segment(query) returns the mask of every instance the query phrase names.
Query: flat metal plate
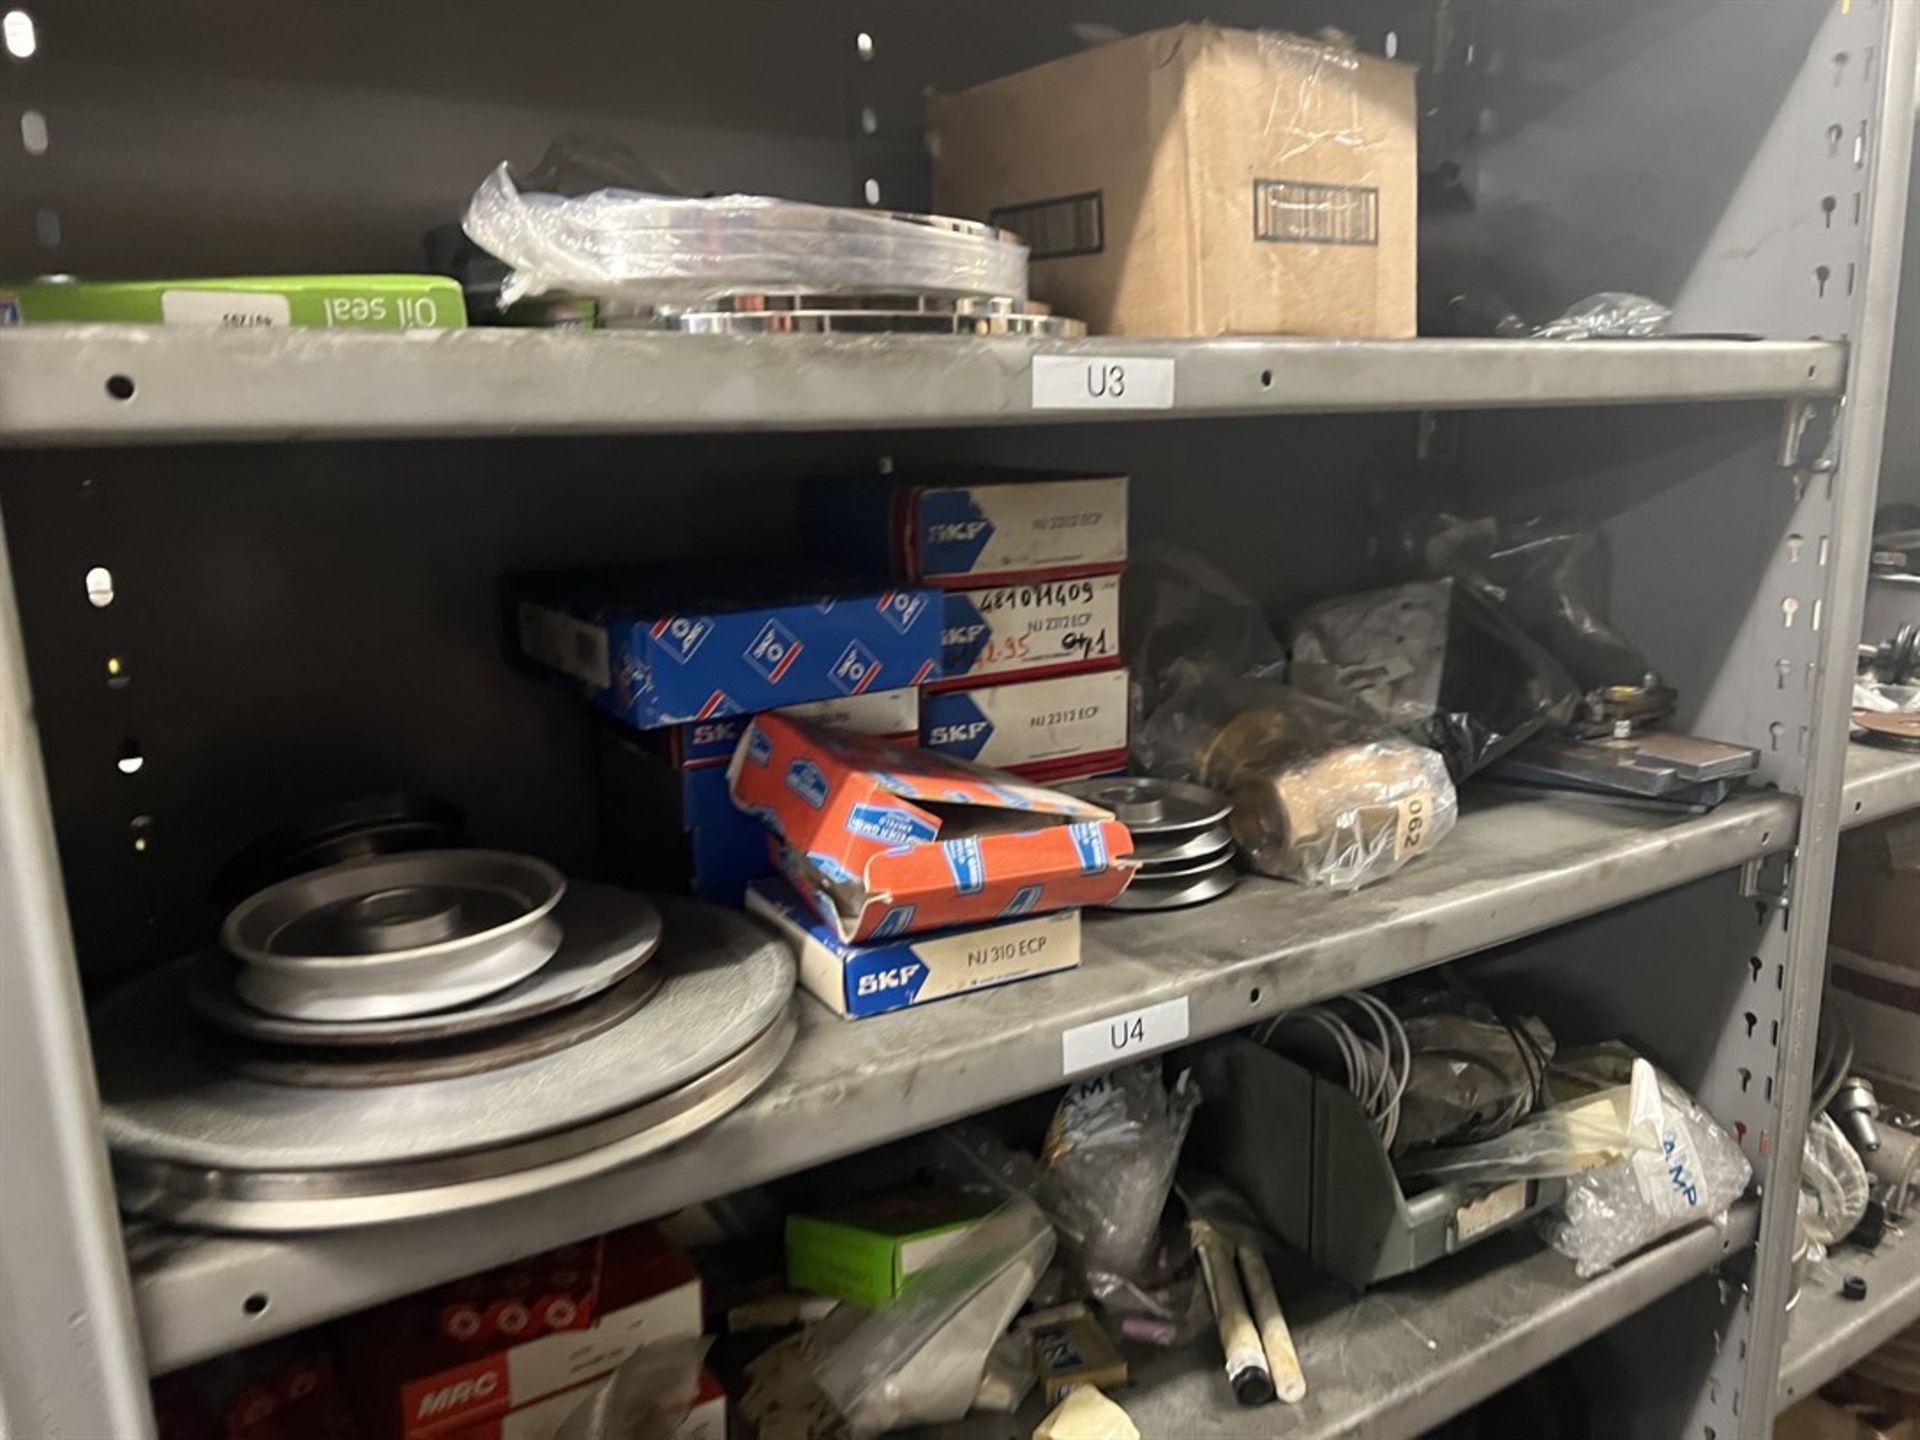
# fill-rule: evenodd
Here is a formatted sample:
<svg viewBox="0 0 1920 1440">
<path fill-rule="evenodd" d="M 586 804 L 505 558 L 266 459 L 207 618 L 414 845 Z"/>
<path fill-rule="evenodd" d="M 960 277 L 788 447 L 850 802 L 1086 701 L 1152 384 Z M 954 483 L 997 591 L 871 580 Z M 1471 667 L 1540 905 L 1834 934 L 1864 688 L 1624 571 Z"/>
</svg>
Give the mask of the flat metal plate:
<svg viewBox="0 0 1920 1440">
<path fill-rule="evenodd" d="M 793 992 L 794 957 L 771 933 L 738 913 L 690 901 L 662 900 L 661 988 L 655 998 L 624 1024 L 553 1056 L 487 1074 L 358 1092 L 301 1090 L 234 1075 L 186 1020 L 185 975 L 178 969 L 163 970 L 126 986 L 101 1006 L 92 1031 L 108 1142 L 115 1154 L 207 1169 L 299 1171 L 385 1165 L 486 1150 L 532 1136 L 575 1127 L 663 1096 L 710 1071 L 770 1026 Z"/>
<path fill-rule="evenodd" d="M 187 996 L 196 1011 L 221 1029 L 256 1040 L 306 1046 L 363 1046 L 441 1040 L 520 1022 L 583 1001 L 623 980 L 655 954 L 662 934 L 659 912 L 645 897 L 611 886 L 573 880 L 552 916 L 561 928 L 560 945 L 554 956 L 529 978 L 475 1004 L 427 1015 L 333 1023 L 299 1020 L 268 1014 L 243 1004 L 233 988 L 240 963 L 215 950 L 174 963 L 191 967 Z"/>
</svg>

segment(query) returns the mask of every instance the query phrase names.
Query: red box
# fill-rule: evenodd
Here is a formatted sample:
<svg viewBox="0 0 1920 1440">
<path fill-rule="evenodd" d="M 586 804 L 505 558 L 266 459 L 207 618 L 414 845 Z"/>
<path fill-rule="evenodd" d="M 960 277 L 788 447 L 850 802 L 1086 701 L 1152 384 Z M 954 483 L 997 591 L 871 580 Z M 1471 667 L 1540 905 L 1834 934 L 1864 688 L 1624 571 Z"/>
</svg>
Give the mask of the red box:
<svg viewBox="0 0 1920 1440">
<path fill-rule="evenodd" d="M 755 718 L 729 764 L 729 784 L 735 803 L 767 824 L 776 861 L 795 887 L 845 941 L 860 941 L 1112 900 L 1133 877 L 1131 836 L 1108 811 L 1007 775 L 890 742 L 825 729 L 775 714 Z"/>
<path fill-rule="evenodd" d="M 642 1346 L 702 1333 L 701 1282 L 692 1264 L 650 1225 L 639 1225 L 554 1250 L 391 1303 L 343 1324 L 336 1353 L 370 1440 L 443 1440 L 527 1404 L 608 1374 Z"/>
<path fill-rule="evenodd" d="M 159 1378 L 151 1388 L 160 1440 L 357 1440 L 358 1434 L 331 1354 L 307 1334 L 222 1358 Z"/>
</svg>

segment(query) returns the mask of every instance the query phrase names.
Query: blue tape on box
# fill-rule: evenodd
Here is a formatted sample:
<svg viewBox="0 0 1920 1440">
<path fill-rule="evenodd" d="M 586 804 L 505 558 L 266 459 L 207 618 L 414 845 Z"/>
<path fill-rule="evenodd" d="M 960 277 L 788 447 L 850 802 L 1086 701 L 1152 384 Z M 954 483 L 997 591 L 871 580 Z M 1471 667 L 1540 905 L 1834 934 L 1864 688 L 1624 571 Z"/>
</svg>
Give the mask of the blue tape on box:
<svg viewBox="0 0 1920 1440">
<path fill-rule="evenodd" d="M 822 573 L 674 569 L 524 577 L 509 584 L 514 652 L 542 672 L 584 687 L 595 705 L 636 728 L 652 728 L 921 684 L 939 676 L 941 612 L 937 591 L 878 587 L 869 581 Z"/>
<path fill-rule="evenodd" d="M 818 916 L 784 880 L 756 879 L 746 887 L 746 908 L 768 919 L 797 950 L 801 985 L 841 1016 L 856 1019 L 1076 967 L 1080 959 L 1080 911 L 1066 910 L 858 944 L 840 941 L 831 924 Z"/>
</svg>

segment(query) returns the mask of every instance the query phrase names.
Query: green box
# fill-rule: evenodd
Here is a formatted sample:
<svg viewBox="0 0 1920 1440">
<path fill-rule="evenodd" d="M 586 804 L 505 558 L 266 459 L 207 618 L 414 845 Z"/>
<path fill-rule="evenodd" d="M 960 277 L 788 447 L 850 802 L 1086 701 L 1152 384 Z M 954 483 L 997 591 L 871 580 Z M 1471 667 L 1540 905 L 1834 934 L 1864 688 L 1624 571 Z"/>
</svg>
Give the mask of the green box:
<svg viewBox="0 0 1920 1440">
<path fill-rule="evenodd" d="M 214 326 L 243 329 L 290 327 L 392 330 L 462 328 L 467 324 L 461 288 L 452 278 L 428 275 L 334 275 L 225 278 L 145 281 L 0 281 L 0 326 L 51 323 L 116 323 Z"/>
<path fill-rule="evenodd" d="M 788 1282 L 791 1286 L 874 1309 L 888 1304 L 910 1276 L 927 1266 L 991 1209 L 978 1200 L 945 1192 L 906 1192 L 882 1195 L 840 1210 L 787 1217 L 785 1232 Z"/>
</svg>

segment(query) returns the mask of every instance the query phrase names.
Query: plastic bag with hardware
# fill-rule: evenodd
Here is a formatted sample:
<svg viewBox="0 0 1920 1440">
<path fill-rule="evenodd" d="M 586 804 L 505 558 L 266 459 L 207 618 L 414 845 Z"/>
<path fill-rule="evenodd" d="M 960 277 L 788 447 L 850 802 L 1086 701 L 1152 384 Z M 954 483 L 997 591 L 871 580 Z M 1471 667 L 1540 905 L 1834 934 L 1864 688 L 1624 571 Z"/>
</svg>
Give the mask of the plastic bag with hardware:
<svg viewBox="0 0 1920 1440">
<path fill-rule="evenodd" d="M 1830 1247 L 1847 1238 L 1865 1214 L 1869 1196 L 1869 1183 L 1866 1165 L 1830 1114 L 1821 1113 L 1810 1124 L 1803 1154 L 1801 1181 L 1804 1203 L 1801 1209 L 1810 1239 Z"/>
<path fill-rule="evenodd" d="M 1577 1274 L 1585 1278 L 1604 1271 L 1652 1242 L 1700 1220 L 1724 1226 L 1728 1211 L 1752 1180 L 1752 1167 L 1742 1149 L 1685 1090 L 1656 1070 L 1659 1097 L 1658 1150 L 1636 1150 L 1623 1159 L 1575 1177 L 1556 1211 L 1542 1221 L 1547 1242 L 1574 1261 Z M 1618 1085 L 1642 1061 L 1617 1044 L 1565 1055 L 1555 1066 L 1555 1088 Z"/>
<path fill-rule="evenodd" d="M 1647 297 L 1629 292 L 1598 292 L 1571 305 L 1558 317 L 1539 326 L 1533 332 L 1533 338 L 1567 340 L 1652 338 L 1670 333 L 1671 308 Z"/>
</svg>

